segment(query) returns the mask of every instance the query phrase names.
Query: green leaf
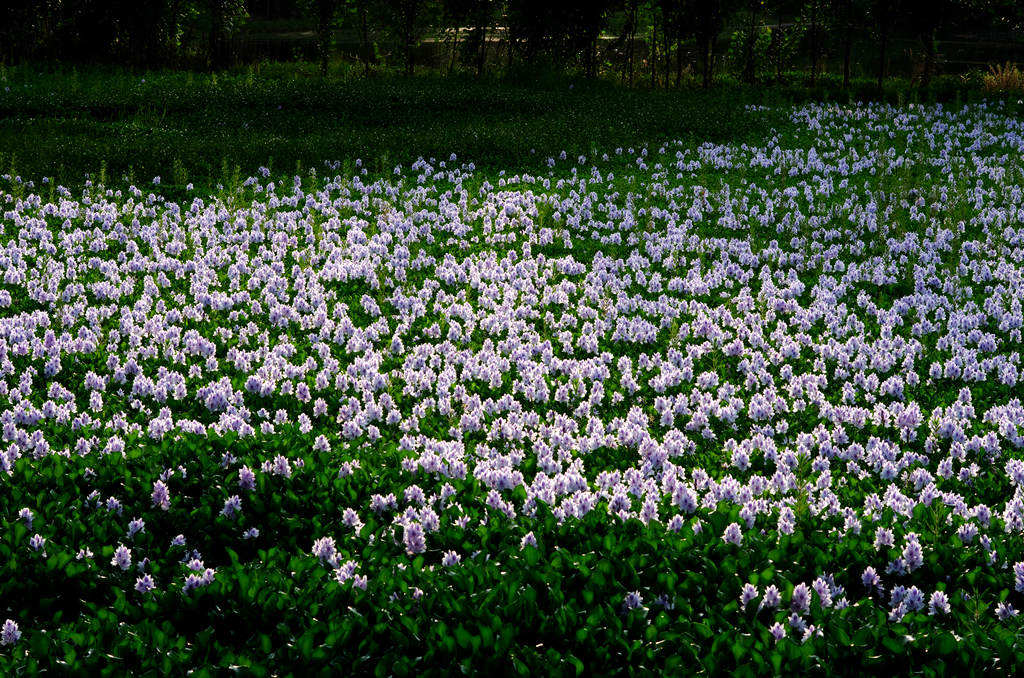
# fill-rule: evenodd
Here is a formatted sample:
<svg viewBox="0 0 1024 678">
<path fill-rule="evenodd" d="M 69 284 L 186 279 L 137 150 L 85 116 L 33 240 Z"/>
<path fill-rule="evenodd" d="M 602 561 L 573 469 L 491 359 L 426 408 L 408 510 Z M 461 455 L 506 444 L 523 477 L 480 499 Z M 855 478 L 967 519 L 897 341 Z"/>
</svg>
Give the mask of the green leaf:
<svg viewBox="0 0 1024 678">
<path fill-rule="evenodd" d="M 471 635 L 461 624 L 455 628 L 455 638 L 461 648 L 469 648 L 472 639 Z"/>
<path fill-rule="evenodd" d="M 949 655 L 955 652 L 959 644 L 954 635 L 949 632 L 943 632 L 935 640 L 935 650 L 941 655 Z"/>
<path fill-rule="evenodd" d="M 895 638 L 891 636 L 887 636 L 882 639 L 882 645 L 893 654 L 903 655 L 905 651 L 905 643 L 900 639 Z"/>
</svg>

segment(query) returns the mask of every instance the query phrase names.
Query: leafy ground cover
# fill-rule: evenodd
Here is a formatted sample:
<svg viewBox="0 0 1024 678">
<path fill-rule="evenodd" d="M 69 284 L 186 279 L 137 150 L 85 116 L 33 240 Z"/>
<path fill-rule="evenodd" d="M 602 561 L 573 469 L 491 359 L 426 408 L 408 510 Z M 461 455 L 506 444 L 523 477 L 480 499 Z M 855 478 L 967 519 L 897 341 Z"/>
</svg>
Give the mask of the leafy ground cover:
<svg viewBox="0 0 1024 678">
<path fill-rule="evenodd" d="M 709 94 L 690 90 L 644 92 L 563 77 L 497 82 L 470 78 L 390 77 L 352 81 L 314 77 L 293 68 L 266 67 L 260 72 L 202 74 L 89 69 L 82 71 L 38 71 L 24 66 L 0 75 L 0 169 L 31 178 L 50 177 L 59 184 L 80 189 L 87 175 L 113 181 L 128 175 L 132 184 L 160 175 L 166 187 L 193 185 L 209 188 L 254 174 L 261 165 L 280 172 L 305 174 L 302 168 L 320 168 L 324 159 L 362 159 L 371 171 L 389 170 L 397 163 L 409 165 L 419 156 L 446 157 L 453 152 L 474 160 L 480 169 L 542 168 L 545 157 L 563 150 L 576 155 L 595 149 L 664 138 L 723 142 L 729 140 L 752 141 L 770 130 L 770 125 L 743 115 L 743 107 L 768 95 L 738 88 Z"/>
<path fill-rule="evenodd" d="M 740 108 L 751 129 L 779 120 L 778 131 L 751 143 L 668 143 L 550 156 L 531 172 L 486 171 L 447 153 L 379 173 L 334 163 L 291 177 L 267 169 L 216 192 L 110 182 L 76 190 L 4 176 L 0 238 L 0 564 L 0 670 L 6 675 L 52 670 L 143 674 L 230 669 L 254 675 L 484 671 L 579 675 L 617 672 L 1010 674 L 1019 669 L 1024 582 L 1024 408 L 1019 397 L 1024 251 L 1023 126 L 1003 104 L 960 106 L 816 105 L 782 109 Z"/>
<path fill-rule="evenodd" d="M 541 171 L 546 157 L 565 151 L 574 157 L 598 150 L 673 138 L 691 143 L 755 143 L 786 122 L 782 119 L 744 116 L 744 106 L 827 99 L 940 100 L 972 99 L 981 91 L 978 82 L 953 78 L 938 79 L 930 90 L 919 92 L 904 81 L 888 81 L 881 92 L 869 81 L 855 81 L 853 90 L 843 91 L 836 79 L 823 78 L 816 89 L 797 84 L 760 87 L 723 86 L 712 89 L 633 90 L 611 83 L 523 72 L 499 81 L 466 77 L 362 78 L 359 71 L 337 71 L 324 80 L 311 64 L 265 64 L 240 71 L 211 73 L 134 71 L 112 68 L 55 69 L 23 66 L 0 70 L 0 171 L 38 180 L 41 176 L 78 191 L 88 176 L 103 182 L 141 183 L 160 175 L 164 194 L 179 200 L 187 197 L 173 191 L 191 184 L 211 191 L 251 175 L 264 165 L 277 172 L 305 174 L 303 168 L 320 168 L 324 159 L 363 160 L 370 172 L 389 171 L 396 164 L 410 165 L 418 156 L 443 158 L 453 153 L 474 161 L 479 171 Z"/>
</svg>

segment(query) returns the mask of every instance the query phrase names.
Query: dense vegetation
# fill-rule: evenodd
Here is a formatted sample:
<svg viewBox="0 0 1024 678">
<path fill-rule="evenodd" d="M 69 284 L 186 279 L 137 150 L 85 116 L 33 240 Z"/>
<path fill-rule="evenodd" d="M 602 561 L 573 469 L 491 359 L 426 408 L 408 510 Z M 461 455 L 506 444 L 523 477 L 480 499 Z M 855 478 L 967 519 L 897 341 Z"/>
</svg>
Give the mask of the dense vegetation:
<svg viewBox="0 0 1024 678">
<path fill-rule="evenodd" d="M 210 74 L 164 71 L 135 73 L 121 68 L 0 68 L 0 170 L 37 182 L 44 179 L 73 188 L 82 186 L 87 176 L 104 181 L 147 182 L 159 175 L 165 191 L 183 190 L 189 184 L 205 188 L 231 185 L 266 165 L 277 171 L 303 174 L 305 169 L 322 169 L 325 158 L 351 164 L 358 158 L 372 171 L 390 170 L 395 164 L 409 165 L 419 156 L 443 157 L 453 152 L 489 171 L 539 170 L 548 156 L 564 151 L 575 156 L 603 148 L 634 145 L 661 139 L 720 142 L 753 143 L 790 124 L 786 119 L 754 118 L 743 113 L 745 105 L 772 105 L 810 100 L 962 101 L 981 100 L 979 82 L 958 77 L 938 78 L 924 91 L 903 80 L 887 80 L 880 91 L 872 80 L 856 80 L 847 91 L 836 78 L 822 79 L 814 89 L 798 81 L 775 87 L 722 86 L 705 93 L 694 89 L 637 91 L 611 83 L 559 76 L 507 78 L 500 81 L 445 77 L 320 79 L 313 70 L 283 63 Z"/>
<path fill-rule="evenodd" d="M 927 48 L 913 79 L 819 73 L 827 42 L 842 50 L 844 29 L 890 26 L 928 44 L 954 17 L 988 27 L 1017 25 L 1010 5 L 946 1 L 925 23 L 915 2 L 619 2 L 575 3 L 310 1 L 292 8 L 319 29 L 321 64 L 257 64 L 204 73 L 71 65 L 70 53 L 142 66 L 230 63 L 230 34 L 245 27 L 245 2 L 182 2 L 124 3 L 7 3 L 0 11 L 0 52 L 20 65 L 0 67 L 0 508 L 0 674 L 307 675 L 481 672 L 557 675 L 616 673 L 1006 675 L 1021 671 L 1024 594 L 1024 409 L 1020 397 L 1024 238 L 1024 103 L 982 99 L 981 76 L 934 76 Z M 413 45 L 426 35 L 453 40 L 451 65 L 414 78 L 379 71 L 413 66 Z M 333 28 L 362 26 L 358 65 L 332 60 Z M 702 81 L 723 43 L 716 88 L 674 87 Z M 1021 74 L 1009 66 L 998 74 L 1011 91 Z M 500 76 L 490 47 L 505 40 Z"/>
<path fill-rule="evenodd" d="M 283 36 L 307 30 L 316 49 L 300 50 L 326 70 L 343 42 L 347 56 L 368 71 L 383 66 L 411 72 L 418 66 L 480 74 L 522 64 L 546 64 L 571 73 L 618 78 L 632 85 L 642 81 L 665 87 L 695 79 L 707 86 L 716 74 L 729 73 L 747 82 L 774 81 L 792 69 L 800 69 L 813 84 L 829 63 L 848 85 L 850 77 L 902 75 L 926 84 L 951 60 L 952 72 L 1020 58 L 1019 39 L 1013 36 L 1024 27 L 1023 5 L 1013 0 L 616 0 L 230 0 L 150 0 L 141 8 L 132 0 L 42 2 L 15 0 L 0 5 L 0 61 L 100 61 L 151 67 L 181 66 L 222 68 L 237 59 L 258 56 L 259 50 L 240 53 L 236 38 L 254 32 L 280 45 Z M 965 35 L 997 40 L 980 56 L 946 57 L 946 41 L 965 41 Z M 419 49 L 426 41 L 437 47 L 427 55 Z"/>
<path fill-rule="evenodd" d="M 871 671 L 926 675 L 1011 674 L 1020 669 L 1024 571 L 1024 412 L 1019 396 L 1024 209 L 1021 126 L 1017 104 L 739 106 L 720 100 L 688 131 L 710 137 L 606 147 L 516 159 L 528 136 L 498 147 L 515 171 L 444 153 L 375 173 L 347 157 L 303 168 L 265 168 L 213 188 L 105 178 L 74 189 L 8 175 L 2 178 L 0 370 L 0 673 L 208 674 L 226 669 L 254 675 L 484 671 L 577 675 L 632 671 L 835 675 Z M 404 103 L 412 114 L 422 105 L 408 89 Z M 137 102 L 157 99 L 140 80 Z"/>
</svg>

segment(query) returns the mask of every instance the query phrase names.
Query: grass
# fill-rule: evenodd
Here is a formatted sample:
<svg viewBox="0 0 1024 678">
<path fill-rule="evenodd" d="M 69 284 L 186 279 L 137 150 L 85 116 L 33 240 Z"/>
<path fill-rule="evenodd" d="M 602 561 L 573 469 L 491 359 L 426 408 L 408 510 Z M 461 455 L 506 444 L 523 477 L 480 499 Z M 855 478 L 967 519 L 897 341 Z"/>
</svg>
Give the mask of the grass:
<svg viewBox="0 0 1024 678">
<path fill-rule="evenodd" d="M 319 78 L 311 66 L 302 64 L 267 64 L 227 73 L 137 72 L 117 68 L 47 69 L 25 66 L 0 70 L 0 170 L 35 180 L 45 177 L 74 188 L 105 167 L 108 178 L 147 182 L 157 175 L 171 188 L 193 182 L 197 188 L 212 188 L 237 170 L 248 177 L 263 165 L 280 172 L 323 167 L 324 160 L 350 163 L 359 157 L 370 169 L 388 171 L 396 164 L 409 164 L 419 156 L 445 158 L 453 152 L 481 169 L 532 170 L 542 168 L 545 158 L 564 151 L 571 156 L 666 139 L 720 142 L 756 142 L 784 121 L 743 115 L 745 105 L 834 97 L 857 98 L 881 96 L 894 100 L 906 98 L 899 82 L 880 94 L 865 82 L 846 94 L 829 81 L 812 90 L 802 86 L 758 87 L 723 85 L 713 89 L 631 90 L 610 82 L 521 74 L 501 80 L 435 76 L 357 78 L 354 71 L 336 68 L 328 79 Z"/>
</svg>

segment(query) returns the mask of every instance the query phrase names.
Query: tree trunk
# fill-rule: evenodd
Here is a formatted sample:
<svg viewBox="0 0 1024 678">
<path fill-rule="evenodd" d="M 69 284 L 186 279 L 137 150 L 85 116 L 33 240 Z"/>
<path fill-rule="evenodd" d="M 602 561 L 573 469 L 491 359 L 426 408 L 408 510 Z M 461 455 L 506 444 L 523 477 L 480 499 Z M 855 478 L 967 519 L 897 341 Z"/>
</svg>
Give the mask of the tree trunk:
<svg viewBox="0 0 1024 678">
<path fill-rule="evenodd" d="M 683 53 L 681 40 L 677 40 L 676 45 L 676 73 L 675 86 L 679 87 L 681 83 L 681 78 L 683 67 L 682 55 Z"/>
<path fill-rule="evenodd" d="M 742 79 L 748 83 L 753 83 L 756 78 L 755 52 L 757 37 L 756 29 L 757 27 L 757 1 L 750 10 L 750 19 L 745 44 L 744 66 L 743 70 Z"/>
<path fill-rule="evenodd" d="M 707 88 L 711 85 L 714 35 L 706 35 L 701 38 L 702 46 L 702 87 Z"/>
<path fill-rule="evenodd" d="M 412 75 L 414 71 L 413 54 L 413 46 L 417 2 L 413 1 L 406 5 L 406 13 L 403 19 L 403 37 L 405 56 L 405 71 L 406 75 Z"/>
<path fill-rule="evenodd" d="M 785 38 L 784 30 L 781 26 L 781 16 L 777 20 L 778 27 L 773 33 L 772 41 L 775 46 L 776 60 L 775 58 L 776 70 L 776 84 L 782 83 L 783 61 L 783 46 Z"/>
<path fill-rule="evenodd" d="M 364 1 L 359 6 L 360 34 L 360 53 L 364 67 L 364 77 L 368 77 L 370 68 L 370 55 L 369 36 L 367 16 L 367 9 Z"/>
<path fill-rule="evenodd" d="M 164 36 L 164 49 L 165 59 L 171 63 L 176 65 L 178 60 L 179 54 L 176 38 L 178 26 L 181 19 L 181 0 L 174 0 L 169 6 L 166 26 L 167 28 Z"/>
<path fill-rule="evenodd" d="M 318 47 L 320 59 L 320 71 L 321 77 L 325 77 L 328 70 L 330 51 L 333 35 L 333 0 L 318 0 L 317 4 L 318 40 Z"/>
<path fill-rule="evenodd" d="M 667 22 L 663 21 L 663 54 L 664 58 L 663 71 L 664 85 L 665 89 L 669 88 L 671 80 L 670 74 L 671 62 L 670 40 L 667 27 L 668 26 Z"/>
<path fill-rule="evenodd" d="M 852 0 L 846 0 L 846 9 L 844 41 L 843 89 L 848 89 L 850 84 L 853 21 L 852 14 Z"/>
<path fill-rule="evenodd" d="M 885 73 L 886 60 L 887 56 L 886 52 L 887 48 L 888 28 L 886 25 L 882 30 L 880 38 L 879 59 L 878 82 L 878 89 L 882 90 Z"/>
<path fill-rule="evenodd" d="M 484 72 L 486 54 L 487 44 L 487 26 L 480 26 L 478 29 L 480 33 L 480 44 L 477 55 L 477 77 L 481 77 Z"/>
<path fill-rule="evenodd" d="M 211 67 L 214 70 L 219 70 L 224 68 L 226 60 L 224 38 L 225 9 L 222 0 L 210 0 L 211 22 L 210 44 L 209 47 L 210 51 Z"/>
<path fill-rule="evenodd" d="M 811 0 L 810 7 L 811 17 L 810 15 L 811 45 L 811 60 L 810 83 L 812 87 L 816 84 L 818 57 L 818 38 L 817 15 L 817 0 Z"/>
<path fill-rule="evenodd" d="M 630 7 L 630 14 L 628 26 L 628 37 L 627 41 L 628 57 L 628 85 L 632 88 L 634 75 L 634 60 L 635 44 L 637 5 L 636 0 L 633 0 Z"/>
<path fill-rule="evenodd" d="M 507 62 L 507 69 L 511 69 L 513 62 L 513 56 L 514 42 L 513 33 L 510 26 L 506 25 Z"/>
<path fill-rule="evenodd" d="M 922 87 L 927 88 L 934 73 L 936 60 L 935 37 L 935 33 L 933 29 L 928 35 L 925 35 L 923 40 L 924 46 L 924 61 L 922 70 L 921 83 Z"/>
<path fill-rule="evenodd" d="M 587 47 L 587 55 L 586 76 L 588 79 L 592 79 L 596 78 L 597 65 L 598 43 L 599 35 L 593 38 L 589 43 Z"/>
<path fill-rule="evenodd" d="M 652 26 L 650 52 L 649 57 L 651 68 L 651 84 L 652 90 L 656 85 L 657 73 L 657 15 L 655 12 L 653 19 Z"/>
<path fill-rule="evenodd" d="M 454 26 L 454 38 L 450 50 L 450 57 L 448 71 L 449 76 L 454 69 L 456 61 L 456 56 L 459 43 L 459 26 Z"/>
</svg>

